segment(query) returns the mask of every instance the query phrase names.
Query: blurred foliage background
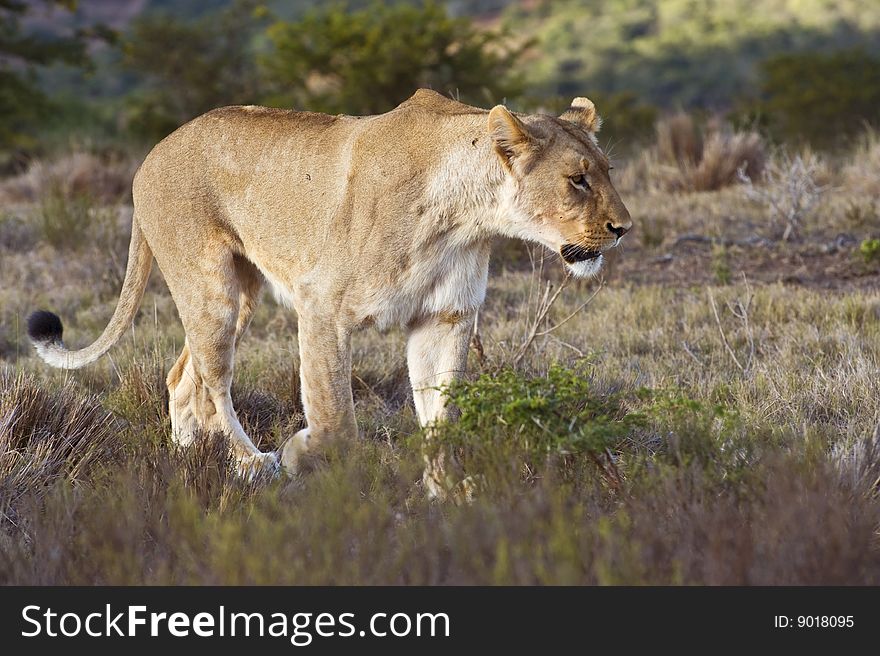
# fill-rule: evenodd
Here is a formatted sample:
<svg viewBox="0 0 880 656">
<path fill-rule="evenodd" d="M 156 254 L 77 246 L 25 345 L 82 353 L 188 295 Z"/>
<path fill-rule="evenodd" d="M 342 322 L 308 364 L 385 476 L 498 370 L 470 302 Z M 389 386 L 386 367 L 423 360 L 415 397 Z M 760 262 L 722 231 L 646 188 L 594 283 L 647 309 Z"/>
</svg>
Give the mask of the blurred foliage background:
<svg viewBox="0 0 880 656">
<path fill-rule="evenodd" d="M 0 0 L 0 166 L 9 173 L 32 158 L 75 146 L 127 152 L 148 147 L 183 122 L 215 106 L 248 103 L 357 114 L 384 112 L 408 97 L 418 86 L 429 86 L 473 104 L 488 106 L 502 101 L 522 111 L 559 111 L 576 95 L 590 95 L 606 118 L 602 142 L 629 147 L 651 136 L 658 116 L 684 110 L 698 115 L 719 116 L 760 130 L 773 141 L 806 143 L 825 150 L 846 147 L 867 126 L 880 126 L 880 5 L 874 0 L 717 0 L 525 0 L 350 2 L 326 3 L 309 0 L 51 0 Z"/>
</svg>

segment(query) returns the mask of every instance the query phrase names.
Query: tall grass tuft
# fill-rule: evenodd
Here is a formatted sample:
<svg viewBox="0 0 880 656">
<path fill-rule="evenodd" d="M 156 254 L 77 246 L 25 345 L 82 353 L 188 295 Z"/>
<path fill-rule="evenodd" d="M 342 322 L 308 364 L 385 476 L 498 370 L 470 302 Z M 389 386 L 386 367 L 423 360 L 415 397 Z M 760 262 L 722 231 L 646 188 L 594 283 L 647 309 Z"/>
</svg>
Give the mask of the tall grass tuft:
<svg viewBox="0 0 880 656">
<path fill-rule="evenodd" d="M 97 397 L 80 395 L 69 383 L 56 390 L 50 390 L 31 376 L 23 373 L 12 375 L 4 372 L 0 377 L 0 509 L 5 519 L 14 522 L 17 501 L 25 494 L 32 494 L 46 488 L 62 477 L 74 485 L 83 482 L 94 467 L 113 459 L 118 446 L 117 435 L 120 426 L 115 418 L 104 409 Z"/>
<path fill-rule="evenodd" d="M 635 187 L 646 186 L 666 191 L 687 192 L 716 190 L 739 183 L 738 171 L 743 170 L 753 180 L 759 179 L 764 169 L 767 157 L 764 141 L 758 133 L 753 131 L 736 131 L 717 120 L 711 120 L 703 127 L 689 114 L 679 113 L 656 122 L 656 140 L 653 146 L 647 150 L 625 176 L 640 178 L 629 182 Z"/>
</svg>

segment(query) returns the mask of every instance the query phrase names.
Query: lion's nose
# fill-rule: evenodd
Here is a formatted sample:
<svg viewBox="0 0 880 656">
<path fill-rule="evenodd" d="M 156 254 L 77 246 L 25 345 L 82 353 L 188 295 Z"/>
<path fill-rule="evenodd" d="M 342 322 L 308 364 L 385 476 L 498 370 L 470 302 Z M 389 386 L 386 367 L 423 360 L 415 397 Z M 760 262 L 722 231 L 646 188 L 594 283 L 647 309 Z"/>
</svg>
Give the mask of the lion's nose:
<svg viewBox="0 0 880 656">
<path fill-rule="evenodd" d="M 618 239 L 623 237 L 632 227 L 632 223 L 628 221 L 626 225 L 622 225 L 616 226 L 610 222 L 606 223 L 606 228 L 611 232 L 616 235 Z"/>
</svg>

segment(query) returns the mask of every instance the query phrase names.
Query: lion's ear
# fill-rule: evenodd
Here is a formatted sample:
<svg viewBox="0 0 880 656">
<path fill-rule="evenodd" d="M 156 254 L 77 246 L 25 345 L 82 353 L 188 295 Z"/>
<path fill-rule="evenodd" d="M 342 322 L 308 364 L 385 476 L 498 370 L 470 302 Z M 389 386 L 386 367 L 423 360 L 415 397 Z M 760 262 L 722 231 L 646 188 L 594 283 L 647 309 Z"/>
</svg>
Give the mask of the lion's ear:
<svg viewBox="0 0 880 656">
<path fill-rule="evenodd" d="M 573 123 L 579 126 L 588 132 L 594 134 L 600 130 L 602 121 L 597 112 L 594 103 L 587 98 L 583 97 L 577 97 L 572 102 L 570 106 L 559 118 Z"/>
<path fill-rule="evenodd" d="M 525 124 L 505 107 L 501 105 L 497 105 L 489 112 L 487 129 L 493 140 L 497 151 L 505 164 L 509 167 L 513 164 L 514 160 L 529 151 L 534 143 L 534 138 Z"/>
</svg>

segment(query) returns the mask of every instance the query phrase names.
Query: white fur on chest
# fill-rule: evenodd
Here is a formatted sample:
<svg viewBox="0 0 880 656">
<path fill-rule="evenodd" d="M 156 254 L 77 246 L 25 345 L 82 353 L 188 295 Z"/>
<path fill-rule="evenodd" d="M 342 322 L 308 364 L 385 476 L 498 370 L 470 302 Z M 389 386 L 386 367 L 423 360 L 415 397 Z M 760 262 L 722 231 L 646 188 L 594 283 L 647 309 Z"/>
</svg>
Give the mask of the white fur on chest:
<svg viewBox="0 0 880 656">
<path fill-rule="evenodd" d="M 420 317 L 448 313 L 469 313 L 482 305 L 486 294 L 489 254 L 486 245 L 472 245 L 467 247 L 439 247 L 436 253 L 425 253 L 419 265 L 409 270 L 394 288 L 384 290 L 372 298 L 364 310 L 365 316 L 370 316 L 381 331 L 396 326 L 404 326 Z"/>
</svg>

